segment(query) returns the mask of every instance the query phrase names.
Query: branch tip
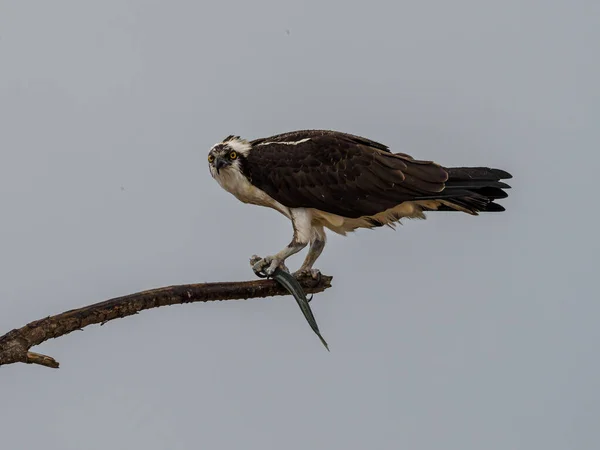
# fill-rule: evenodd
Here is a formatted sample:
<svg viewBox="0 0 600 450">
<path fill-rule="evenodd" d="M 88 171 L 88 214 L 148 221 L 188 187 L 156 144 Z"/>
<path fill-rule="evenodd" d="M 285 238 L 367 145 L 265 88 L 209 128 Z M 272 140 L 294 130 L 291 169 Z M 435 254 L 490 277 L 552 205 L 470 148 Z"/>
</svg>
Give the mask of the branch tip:
<svg viewBox="0 0 600 450">
<path fill-rule="evenodd" d="M 27 356 L 26 363 L 29 364 L 35 364 L 44 366 L 52 368 L 59 368 L 59 363 L 53 358 L 45 355 L 32 352 L 27 352 Z"/>
</svg>

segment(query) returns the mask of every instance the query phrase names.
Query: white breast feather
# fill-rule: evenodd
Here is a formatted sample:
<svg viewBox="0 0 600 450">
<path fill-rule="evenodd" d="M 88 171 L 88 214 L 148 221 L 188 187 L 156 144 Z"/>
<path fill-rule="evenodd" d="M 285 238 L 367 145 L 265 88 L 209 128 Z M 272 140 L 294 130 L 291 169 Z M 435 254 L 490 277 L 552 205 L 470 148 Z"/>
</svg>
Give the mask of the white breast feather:
<svg viewBox="0 0 600 450">
<path fill-rule="evenodd" d="M 288 217 L 290 216 L 289 209 L 275 200 L 262 190 L 252 185 L 244 175 L 234 167 L 219 171 L 218 175 L 215 170 L 213 176 L 217 181 L 221 187 L 232 194 L 242 202 L 274 208 Z"/>
</svg>

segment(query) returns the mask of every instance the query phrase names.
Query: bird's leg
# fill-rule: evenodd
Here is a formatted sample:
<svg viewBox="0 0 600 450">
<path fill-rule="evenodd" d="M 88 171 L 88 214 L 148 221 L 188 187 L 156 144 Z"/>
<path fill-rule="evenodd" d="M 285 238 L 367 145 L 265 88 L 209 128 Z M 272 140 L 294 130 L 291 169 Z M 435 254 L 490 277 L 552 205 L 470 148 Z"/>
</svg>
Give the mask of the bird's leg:
<svg viewBox="0 0 600 450">
<path fill-rule="evenodd" d="M 313 266 L 317 259 L 321 255 L 326 243 L 326 237 L 325 232 L 322 226 L 312 228 L 310 244 L 309 250 L 303 263 L 299 270 L 294 273 L 294 277 L 298 277 L 306 274 L 310 274 L 312 278 L 317 279 L 321 272 L 317 269 L 313 269 Z"/>
<path fill-rule="evenodd" d="M 290 210 L 290 216 L 294 231 L 294 235 L 292 241 L 283 249 L 275 255 L 269 256 L 256 260 L 255 255 L 251 259 L 252 268 L 257 275 L 263 274 L 272 275 L 276 268 L 279 267 L 287 271 L 284 263 L 287 258 L 292 255 L 297 253 L 309 244 L 311 233 L 311 213 L 304 208 L 294 208 Z"/>
</svg>

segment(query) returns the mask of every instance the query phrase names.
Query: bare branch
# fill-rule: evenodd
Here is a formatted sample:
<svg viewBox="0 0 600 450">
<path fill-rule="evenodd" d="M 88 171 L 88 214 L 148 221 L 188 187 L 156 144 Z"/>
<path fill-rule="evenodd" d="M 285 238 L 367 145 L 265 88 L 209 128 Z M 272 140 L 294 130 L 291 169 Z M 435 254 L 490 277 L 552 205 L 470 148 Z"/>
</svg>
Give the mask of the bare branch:
<svg viewBox="0 0 600 450">
<path fill-rule="evenodd" d="M 168 286 L 127 295 L 69 311 L 32 322 L 18 329 L 14 329 L 0 338 L 0 366 L 19 362 L 55 368 L 59 368 L 59 363 L 51 357 L 28 351 L 32 347 L 50 339 L 59 337 L 93 324 L 103 324 L 111 320 L 136 314 L 140 311 L 158 307 L 184 303 L 243 299 L 287 295 L 287 291 L 274 280 L 263 279 L 251 281 L 206 283 Z M 323 275 L 317 281 L 308 276 L 298 279 L 306 293 L 319 293 L 331 286 L 332 277 Z"/>
</svg>

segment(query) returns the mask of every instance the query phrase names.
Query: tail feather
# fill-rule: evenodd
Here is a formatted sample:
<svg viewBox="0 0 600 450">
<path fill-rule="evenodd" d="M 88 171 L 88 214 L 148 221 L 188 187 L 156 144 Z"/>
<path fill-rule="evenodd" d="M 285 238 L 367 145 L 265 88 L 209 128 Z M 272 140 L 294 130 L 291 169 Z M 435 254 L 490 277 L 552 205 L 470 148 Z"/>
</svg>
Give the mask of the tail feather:
<svg viewBox="0 0 600 450">
<path fill-rule="evenodd" d="M 504 170 L 484 167 L 457 167 L 455 168 L 447 168 L 449 179 L 462 180 L 480 180 L 497 181 L 503 179 L 511 179 L 512 175 Z"/>
<path fill-rule="evenodd" d="M 449 179 L 445 186 L 449 187 L 450 186 L 455 189 L 467 189 L 488 188 L 492 188 L 507 189 L 511 187 L 507 184 L 500 181 L 476 180 L 457 180 Z"/>
<path fill-rule="evenodd" d="M 484 187 L 476 190 L 477 193 L 486 197 L 493 200 L 498 199 L 502 199 L 508 197 L 508 193 L 501 188 L 493 187 Z M 509 188 L 504 188 L 507 189 Z"/>
<path fill-rule="evenodd" d="M 475 215 L 481 212 L 494 212 L 505 211 L 504 207 L 494 202 L 494 200 L 505 198 L 509 195 L 504 189 L 510 189 L 509 185 L 499 180 L 512 178 L 511 174 L 503 170 L 483 167 L 460 167 L 458 168 L 447 168 L 448 176 L 444 189 L 435 199 L 440 201 L 440 205 L 435 210 L 442 211 L 463 211 Z"/>
</svg>

